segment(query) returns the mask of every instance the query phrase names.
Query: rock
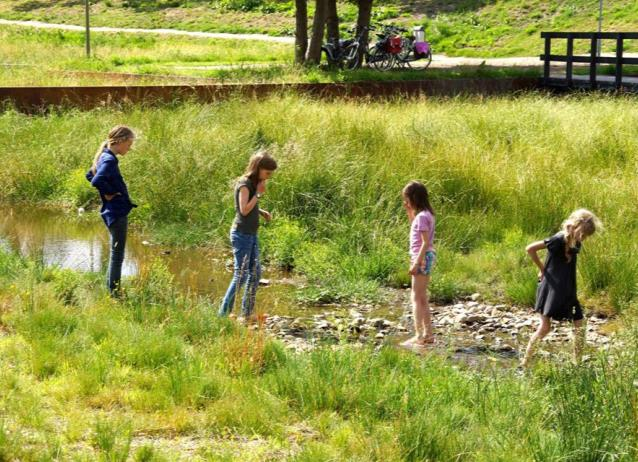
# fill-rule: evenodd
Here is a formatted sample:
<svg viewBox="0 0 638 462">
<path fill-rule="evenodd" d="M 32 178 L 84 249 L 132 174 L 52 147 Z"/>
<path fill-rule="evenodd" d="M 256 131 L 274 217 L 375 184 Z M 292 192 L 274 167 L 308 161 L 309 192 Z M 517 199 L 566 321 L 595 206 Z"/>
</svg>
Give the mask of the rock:
<svg viewBox="0 0 638 462">
<path fill-rule="evenodd" d="M 363 318 L 363 315 L 359 311 L 354 309 L 350 309 L 349 313 L 351 318 Z"/>
<path fill-rule="evenodd" d="M 331 328 L 332 327 L 331 323 L 325 320 L 318 322 L 315 324 L 315 328 L 317 329 L 326 330 Z"/>
<path fill-rule="evenodd" d="M 479 293 L 475 293 L 470 296 L 470 300 L 474 301 L 474 302 L 478 301 L 481 297 L 481 294 Z"/>
<path fill-rule="evenodd" d="M 146 246 L 150 246 L 152 244 L 149 241 L 145 240 L 143 240 L 142 243 L 142 245 Z"/>
<path fill-rule="evenodd" d="M 374 327 L 378 329 L 383 328 L 387 320 L 386 320 L 382 318 L 374 318 L 369 320 L 369 324 Z"/>
<path fill-rule="evenodd" d="M 171 253 L 171 251 L 169 250 L 163 250 L 162 252 L 161 250 L 161 255 L 166 256 L 170 255 Z"/>
<path fill-rule="evenodd" d="M 83 207 L 79 207 L 77 210 L 79 216 L 80 215 L 84 214 L 85 210 Z"/>
<path fill-rule="evenodd" d="M 352 319 L 349 325 L 351 326 L 349 327 L 361 327 L 364 323 L 365 325 L 365 318 L 361 317 L 357 317 L 357 318 Z"/>
<path fill-rule="evenodd" d="M 385 338 L 385 334 L 382 332 L 380 332 L 376 334 L 375 339 L 383 339 Z"/>
<path fill-rule="evenodd" d="M 465 305 L 461 303 L 453 305 L 453 309 L 456 310 L 465 310 Z"/>
<path fill-rule="evenodd" d="M 478 322 L 485 320 L 485 316 L 478 314 L 469 314 L 465 315 L 462 315 L 458 317 L 454 321 L 458 320 L 458 322 L 465 324 L 470 324 Z"/>
<path fill-rule="evenodd" d="M 468 316 L 467 314 L 458 314 L 454 319 L 454 323 L 457 324 L 463 324 L 465 323 Z"/>
<path fill-rule="evenodd" d="M 470 301 L 472 302 L 468 302 L 466 306 L 469 308 L 474 308 L 479 306 L 480 305 L 479 303 L 475 301 Z"/>
<path fill-rule="evenodd" d="M 259 281 L 259 285 L 262 286 L 269 286 L 271 283 L 272 282 L 268 279 L 260 279 Z"/>
</svg>

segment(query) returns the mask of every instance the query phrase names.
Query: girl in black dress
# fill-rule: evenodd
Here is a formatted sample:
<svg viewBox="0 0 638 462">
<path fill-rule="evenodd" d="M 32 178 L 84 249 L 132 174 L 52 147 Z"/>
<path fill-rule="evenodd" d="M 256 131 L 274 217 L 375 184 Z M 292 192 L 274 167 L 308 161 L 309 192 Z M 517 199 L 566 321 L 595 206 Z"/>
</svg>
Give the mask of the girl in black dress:
<svg viewBox="0 0 638 462">
<path fill-rule="evenodd" d="M 543 339 L 551 330 L 551 319 L 560 320 L 572 320 L 574 329 L 574 359 L 576 363 L 580 362 L 584 342 L 583 317 L 582 308 L 577 298 L 576 281 L 576 268 L 577 256 L 585 239 L 601 228 L 601 223 L 593 213 L 584 209 L 579 209 L 572 213 L 563 224 L 562 231 L 547 239 L 535 242 L 527 246 L 526 251 L 539 269 L 539 283 L 536 300 L 535 309 L 540 315 L 540 325 L 530 340 L 521 364 L 524 368 L 528 365 L 533 355 L 535 347 L 538 341 Z M 540 249 L 547 249 L 547 254 L 544 265 L 541 261 L 537 253 Z"/>
</svg>

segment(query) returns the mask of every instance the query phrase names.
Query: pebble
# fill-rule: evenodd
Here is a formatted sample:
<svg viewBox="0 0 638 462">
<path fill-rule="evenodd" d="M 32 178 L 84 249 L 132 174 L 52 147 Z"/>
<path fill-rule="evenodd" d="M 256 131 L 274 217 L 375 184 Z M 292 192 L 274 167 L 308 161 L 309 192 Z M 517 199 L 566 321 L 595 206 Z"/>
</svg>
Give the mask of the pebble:
<svg viewBox="0 0 638 462">
<path fill-rule="evenodd" d="M 335 305 L 335 309 L 303 317 L 297 317 L 273 315 L 266 320 L 266 329 L 286 343 L 287 347 L 295 351 L 306 351 L 315 348 L 319 339 L 346 339 L 355 345 L 379 342 L 387 337 L 399 334 L 404 335 L 412 330 L 412 314 L 406 310 L 402 314 L 398 323 L 382 317 L 367 318 L 363 313 L 374 309 L 371 305 L 354 305 L 345 313 Z M 491 349 L 499 351 L 511 351 L 515 349 L 507 342 L 527 342 L 537 321 L 535 315 L 528 310 L 521 310 L 503 305 L 485 305 L 473 300 L 432 309 L 435 328 L 448 336 L 476 343 L 479 348 L 485 348 L 485 344 L 491 344 Z M 618 341 L 598 331 L 608 320 L 592 316 L 587 328 L 587 342 L 600 348 L 609 348 L 611 344 L 618 345 Z M 571 326 L 567 324 L 556 324 L 554 330 L 545 338 L 549 344 L 572 342 Z"/>
</svg>

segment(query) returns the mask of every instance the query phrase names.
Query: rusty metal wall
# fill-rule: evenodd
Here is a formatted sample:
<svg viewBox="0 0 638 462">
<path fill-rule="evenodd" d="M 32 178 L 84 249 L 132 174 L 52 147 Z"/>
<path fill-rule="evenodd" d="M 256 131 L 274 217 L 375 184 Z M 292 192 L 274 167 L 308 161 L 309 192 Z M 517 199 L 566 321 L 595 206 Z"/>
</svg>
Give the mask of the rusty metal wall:
<svg viewBox="0 0 638 462">
<path fill-rule="evenodd" d="M 171 102 L 178 100 L 193 100 L 203 102 L 209 102 L 226 99 L 234 96 L 258 98 L 291 91 L 320 98 L 385 98 L 399 96 L 425 96 L 448 97 L 463 95 L 498 95 L 539 89 L 539 79 L 531 78 L 473 79 L 448 79 L 413 81 L 341 83 L 325 83 L 221 85 L 176 85 L 154 86 L 107 86 L 85 87 L 0 87 L 0 102 L 7 102 L 19 110 L 29 112 L 43 110 L 50 106 L 65 106 L 85 109 L 114 104 L 139 103 L 151 104 Z"/>
</svg>

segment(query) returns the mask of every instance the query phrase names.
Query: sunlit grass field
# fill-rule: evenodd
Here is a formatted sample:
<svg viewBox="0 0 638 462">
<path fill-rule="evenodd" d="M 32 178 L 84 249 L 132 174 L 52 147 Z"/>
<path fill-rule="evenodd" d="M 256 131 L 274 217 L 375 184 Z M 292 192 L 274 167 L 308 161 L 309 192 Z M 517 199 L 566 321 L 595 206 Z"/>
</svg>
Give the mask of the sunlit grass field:
<svg viewBox="0 0 638 462">
<path fill-rule="evenodd" d="M 638 192 L 636 170 L 638 137 L 633 129 L 638 115 L 632 98 L 580 97 L 553 99 L 539 94 L 513 98 L 426 100 L 397 100 L 389 102 L 320 101 L 294 96 L 278 96 L 263 100 L 234 100 L 206 105 L 190 103 L 158 108 L 133 107 L 54 112 L 46 116 L 27 116 L 8 110 L 0 118 L 0 198 L 9 201 L 52 202 L 78 206 L 96 197 L 83 176 L 99 143 L 112 125 L 127 122 L 142 134 L 136 148 L 121 164 L 134 198 L 141 206 L 131 214 L 136 225 L 153 230 L 159 238 L 178 243 L 225 246 L 232 217 L 232 182 L 243 170 L 250 154 L 260 146 L 270 146 L 281 166 L 263 203 L 275 213 L 275 220 L 261 231 L 266 257 L 274 264 L 290 267 L 314 282 L 304 295 L 310 300 L 374 299 L 378 286 L 399 286 L 408 282 L 406 261 L 408 225 L 399 194 L 406 181 L 417 177 L 428 185 L 437 215 L 438 267 L 431 287 L 434 298 L 443 301 L 478 291 L 491 298 L 522 305 L 533 304 L 536 285 L 535 272 L 523 249 L 528 242 L 552 235 L 573 209 L 587 206 L 599 215 L 607 229 L 587 242 L 579 264 L 579 287 L 587 309 L 620 311 L 636 302 L 637 276 L 634 209 Z"/>
<path fill-rule="evenodd" d="M 592 360 L 584 367 L 571 366 L 563 355 L 553 362 L 539 361 L 534 369 L 524 375 L 499 367 L 478 370 L 455 364 L 436 352 L 420 356 L 387 346 L 378 351 L 344 346 L 295 355 L 259 331 L 248 331 L 233 322 L 215 317 L 216 305 L 183 297 L 173 288 L 169 272 L 158 262 L 128 285 L 126 301 L 116 303 L 107 296 L 100 276 L 44 267 L 38 259 L 26 260 L 0 252 L 0 459 L 27 461 L 65 460 L 94 461 L 325 461 L 329 460 L 384 461 L 461 460 L 484 461 L 633 461 L 636 456 L 636 334 L 629 326 L 621 337 L 625 347 L 608 353 L 592 352 Z"/>
</svg>

